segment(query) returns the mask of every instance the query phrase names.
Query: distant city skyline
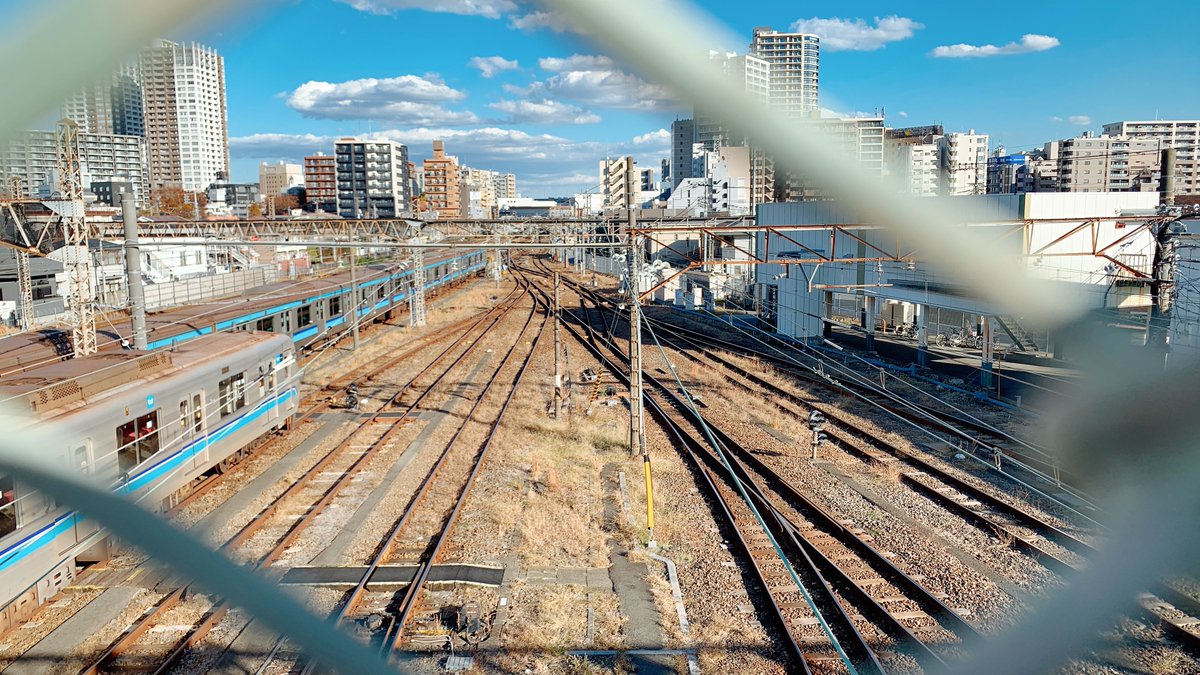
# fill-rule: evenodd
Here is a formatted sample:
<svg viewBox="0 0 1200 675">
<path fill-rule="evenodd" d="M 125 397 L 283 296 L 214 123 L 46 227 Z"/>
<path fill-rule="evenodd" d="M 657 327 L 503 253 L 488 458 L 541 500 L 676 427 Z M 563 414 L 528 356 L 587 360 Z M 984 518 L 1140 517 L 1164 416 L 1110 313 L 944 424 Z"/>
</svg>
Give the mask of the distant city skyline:
<svg viewBox="0 0 1200 675">
<path fill-rule="evenodd" d="M 435 138 L 467 165 L 516 174 L 521 191 L 528 196 L 566 195 L 596 187 L 596 160 L 630 154 L 657 172 L 660 158 L 670 156 L 670 122 L 691 116 L 691 108 L 613 63 L 547 13 L 505 0 L 299 0 L 257 13 L 239 24 L 223 21 L 208 29 L 163 37 L 199 41 L 216 49 L 225 60 L 232 180 L 255 181 L 259 161 L 299 162 L 318 151 L 329 153 L 341 136 L 378 136 L 405 143 L 418 164 L 431 153 Z M 1120 120 L 1200 117 L 1200 95 L 1184 80 L 1200 63 L 1183 32 L 1200 16 L 1200 9 L 1184 3 L 1170 11 L 1171 21 L 1112 2 L 1097 2 L 1084 9 L 1045 3 L 1002 14 L 962 5 L 952 14 L 924 4 L 903 10 L 883 1 L 856 5 L 852 15 L 838 3 L 759 2 L 746 5 L 705 0 L 698 5 L 739 35 L 741 44 L 712 46 L 746 53 L 755 26 L 815 33 L 821 37 L 820 105 L 844 113 L 884 111 L 888 127 L 942 123 L 948 132 L 974 129 L 1011 151 L 1030 149 Z M 1151 45 L 1117 58 L 1114 48 L 1121 44 Z M 13 13 L 15 2 L 0 11 Z"/>
</svg>

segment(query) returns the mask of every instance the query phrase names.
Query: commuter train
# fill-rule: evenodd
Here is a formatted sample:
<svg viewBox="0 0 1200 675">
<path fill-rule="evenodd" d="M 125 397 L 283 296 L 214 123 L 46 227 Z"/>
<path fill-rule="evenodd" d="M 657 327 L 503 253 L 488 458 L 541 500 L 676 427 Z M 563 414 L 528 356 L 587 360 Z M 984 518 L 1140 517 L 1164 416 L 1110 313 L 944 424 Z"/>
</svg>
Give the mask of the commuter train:
<svg viewBox="0 0 1200 675">
<path fill-rule="evenodd" d="M 356 297 L 351 287 L 351 273 L 347 270 L 321 278 L 283 281 L 247 291 L 240 296 L 153 312 L 147 316 L 148 348 L 155 349 L 180 344 L 204 335 L 231 330 L 256 330 L 291 334 L 296 347 L 306 347 L 346 329 Z M 407 304 L 412 269 L 381 263 L 361 266 L 357 271 L 358 311 L 361 323 L 377 319 Z M 0 338 L 0 377 L 15 374 L 61 358 L 70 351 L 69 334 L 59 329 L 47 329 Z M 432 294 L 451 284 L 483 271 L 487 264 L 487 253 L 477 250 L 467 250 L 426 256 L 425 266 L 426 290 Z M 98 342 L 110 344 L 129 338 L 129 327 L 123 322 L 113 326 L 102 326 L 98 332 Z"/>
<path fill-rule="evenodd" d="M 411 269 L 396 270 L 392 265 L 365 266 L 357 283 L 359 296 L 353 295 L 347 271 L 329 279 L 301 282 L 299 291 L 293 291 L 286 302 L 277 301 L 255 311 L 245 311 L 231 317 L 216 317 L 207 325 L 197 326 L 156 337 L 153 324 L 148 350 L 174 345 L 199 336 L 226 330 L 256 330 L 291 334 L 297 346 L 306 346 L 344 324 L 353 316 L 351 309 L 357 299 L 360 322 L 385 313 L 409 300 Z M 433 291 L 482 270 L 486 264 L 486 255 L 479 250 L 440 258 L 425 263 L 426 289 Z M 252 292 L 257 296 L 271 297 L 271 287 Z M 258 300 L 255 304 L 262 305 L 264 301 Z"/>
<path fill-rule="evenodd" d="M 255 331 L 224 333 L 193 339 L 172 348 L 148 352 L 114 352 L 54 363 L 0 381 L 0 424 L 6 430 L 36 427 L 53 445 L 37 451 L 155 512 L 167 508 L 189 483 L 214 467 L 238 459 L 266 434 L 289 425 L 298 408 L 298 373 L 294 341 L 287 336 Z M 74 579 L 78 566 L 107 558 L 107 535 L 94 520 L 0 472 L 0 626 L 0 634 L 14 626 Z"/>
<path fill-rule="evenodd" d="M 0 429 L 35 427 L 53 441 L 52 457 L 154 511 L 163 510 L 198 476 L 237 460 L 268 432 L 287 426 L 299 406 L 297 352 L 346 329 L 356 312 L 361 323 L 386 316 L 409 301 L 411 269 L 385 264 L 362 265 L 353 285 L 348 271 L 317 279 L 283 282 L 246 292 L 242 297 L 152 313 L 148 318 L 149 352 L 105 349 L 89 357 L 62 361 L 62 336 L 52 331 L 28 334 L 0 344 Z M 107 558 L 107 535 L 95 522 L 0 472 L 0 635 L 7 631 L 72 582 L 80 565 Z M 477 250 L 428 257 L 425 265 L 426 289 L 431 293 L 484 269 L 488 256 Z M 117 331 L 103 331 L 108 342 L 129 336 L 126 326 Z"/>
</svg>

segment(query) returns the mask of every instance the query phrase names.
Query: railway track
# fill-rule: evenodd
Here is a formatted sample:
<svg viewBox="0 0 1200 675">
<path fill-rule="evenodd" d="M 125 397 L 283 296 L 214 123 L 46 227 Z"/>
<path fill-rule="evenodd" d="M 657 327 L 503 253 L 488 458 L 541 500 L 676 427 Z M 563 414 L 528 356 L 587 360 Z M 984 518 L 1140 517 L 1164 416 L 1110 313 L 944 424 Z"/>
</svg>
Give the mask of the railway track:
<svg viewBox="0 0 1200 675">
<path fill-rule="evenodd" d="M 1053 460 L 1052 453 L 1024 439 L 1018 439 L 988 424 L 948 409 L 910 400 L 899 406 L 893 399 L 881 395 L 878 389 L 848 378 L 819 375 L 800 366 L 795 347 L 780 339 L 764 334 L 756 346 L 730 340 L 683 326 L 678 322 L 644 317 L 670 327 L 672 333 L 681 340 L 696 341 L 742 356 L 755 359 L 809 385 L 841 394 L 852 391 L 890 414 L 950 436 L 960 443 L 964 451 L 975 453 L 981 451 L 987 460 L 998 450 L 1010 463 L 1006 470 L 1020 475 L 1028 481 L 1048 483 L 1054 490 L 1067 492 L 1074 498 L 1087 503 L 1091 502 L 1083 492 L 1073 487 L 1079 478 L 1059 467 Z M 711 323 L 704 319 L 702 324 L 707 326 Z"/>
<path fill-rule="evenodd" d="M 432 566 L 437 563 L 440 554 L 485 462 L 492 443 L 545 331 L 545 318 L 536 330 L 528 352 L 509 379 L 501 377 L 512 363 L 537 314 L 547 315 L 546 306 L 533 297 L 534 302 L 517 336 L 465 415 L 462 422 L 420 484 L 401 515 L 379 544 L 355 587 L 333 612 L 333 623 L 341 623 L 356 613 L 367 598 L 369 585 L 381 565 L 409 564 L 415 567 L 413 581 L 394 596 L 392 618 L 379 638 L 383 650 L 390 652 L 398 651 L 404 644 L 406 627 L 420 608 L 422 592 Z M 493 419 L 489 422 L 478 419 L 484 400 L 497 389 L 498 384 L 508 389 Z M 482 439 L 474 443 L 466 441 L 468 427 L 473 423 L 485 425 Z M 310 661 L 301 670 L 310 674 L 318 665 Z"/>
<path fill-rule="evenodd" d="M 409 416 L 430 394 L 446 374 L 476 349 L 480 342 L 474 335 L 482 335 L 511 311 L 521 297 L 515 293 L 502 303 L 484 314 L 418 373 L 402 386 L 374 412 L 366 414 L 353 430 L 266 506 L 220 548 L 223 552 L 250 563 L 255 569 L 264 570 L 280 559 L 300 536 L 333 501 L 340 491 L 376 456 L 388 447 L 392 438 L 409 420 Z M 182 634 L 169 641 L 164 650 L 162 642 L 142 640 L 157 626 L 171 626 L 172 611 L 185 602 L 192 588 L 186 581 L 150 607 L 81 673 L 96 673 L 114 670 L 165 673 L 217 625 L 229 610 L 230 602 L 219 598 L 203 615 L 200 621 L 190 624 Z M 389 409 L 413 388 L 421 391 L 398 412 Z M 436 368 L 452 356 L 454 360 L 441 371 Z M 331 474 L 336 476 L 330 484 L 323 480 Z M 287 516 L 297 512 L 302 514 L 297 518 Z"/>
<path fill-rule="evenodd" d="M 969 480 L 856 425 L 835 407 L 805 398 L 743 368 L 710 348 L 710 342 L 727 348 L 730 343 L 689 332 L 679 335 L 675 325 L 658 323 L 673 332 L 664 342 L 672 345 L 680 356 L 707 367 L 718 365 L 729 377 L 728 382 L 750 393 L 766 396 L 778 409 L 800 421 L 819 410 L 833 426 L 825 432 L 841 449 L 877 466 L 898 470 L 901 483 L 1063 578 L 1071 579 L 1089 558 L 1099 554 L 1096 546 L 1082 537 L 1088 530 L 1066 528 Z M 1140 598 L 1143 615 L 1192 654 L 1200 657 L 1200 601 L 1177 586 L 1161 582 Z M 585 321 L 594 330 L 587 303 L 599 311 L 604 301 L 594 292 L 568 281 L 581 299 Z M 748 464 L 769 469 L 766 462 L 727 437 L 718 440 Z M 601 320 L 600 325 L 611 332 L 614 322 Z"/>
<path fill-rule="evenodd" d="M 321 387 L 317 396 L 310 396 L 303 411 L 292 423 L 292 428 L 337 407 L 336 396 L 345 393 L 350 384 L 361 382 L 369 383 L 377 377 L 414 357 L 423 351 L 463 330 L 470 332 L 489 316 L 493 308 L 462 319 L 417 338 L 414 345 L 380 363 L 353 369 Z M 189 506 L 222 481 L 226 473 L 242 459 L 251 453 L 249 449 L 243 453 L 239 453 L 234 461 L 203 478 L 191 487 L 186 495 L 172 499 L 173 503 L 165 512 L 166 517 L 173 516 Z M 498 304 L 508 301 L 516 291 L 515 289 Z"/>
<path fill-rule="evenodd" d="M 979 639 L 976 630 L 914 579 L 903 573 L 861 537 L 811 501 L 678 397 L 672 387 L 643 372 L 653 395 L 647 395 L 647 406 L 681 448 L 720 507 L 718 511 L 734 529 L 745 560 L 759 580 L 796 663 L 809 671 L 816 667 L 827 673 L 840 652 L 860 672 L 884 672 L 881 659 L 911 658 L 923 669 L 943 667 L 943 659 L 927 642 L 944 646 Z M 626 355 L 584 317 L 578 322 L 586 335 L 568 324 L 567 330 L 623 379 L 620 364 Z M 901 598 L 901 609 L 886 608 L 880 598 Z M 879 588 L 869 592 L 861 581 L 870 581 Z M 902 658 L 884 649 L 904 652 Z"/>
</svg>

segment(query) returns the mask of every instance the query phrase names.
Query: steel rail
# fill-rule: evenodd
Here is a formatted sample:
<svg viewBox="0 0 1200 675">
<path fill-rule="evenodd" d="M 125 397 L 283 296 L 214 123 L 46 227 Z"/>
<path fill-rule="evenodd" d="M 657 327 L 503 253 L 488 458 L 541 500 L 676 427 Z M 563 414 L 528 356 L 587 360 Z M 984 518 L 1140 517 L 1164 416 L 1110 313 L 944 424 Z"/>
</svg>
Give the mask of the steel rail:
<svg viewBox="0 0 1200 675">
<path fill-rule="evenodd" d="M 731 465 L 743 483 L 756 485 L 756 498 L 782 518 L 786 518 L 751 475 L 745 464 L 750 464 L 792 508 L 822 529 L 833 534 L 843 546 L 861 556 L 868 565 L 898 589 L 908 592 L 913 600 L 942 626 L 965 642 L 982 639 L 977 630 L 866 542 L 840 523 L 838 518 L 810 500 L 790 483 L 726 433 L 685 404 L 669 387 L 648 373 L 644 373 L 645 380 L 660 390 L 671 406 L 679 410 L 694 425 L 702 423 L 714 434 L 718 442 L 735 457 Z M 823 572 L 838 580 L 840 586 L 857 600 L 865 615 L 876 616 L 876 622 L 886 624 L 889 633 L 913 647 L 917 659 L 927 667 L 942 665 L 940 658 L 869 594 L 830 560 L 807 537 L 799 536 L 798 543 L 804 547 L 806 553 L 821 561 Z M 715 466 L 722 466 L 705 443 L 702 456 Z M 789 521 L 787 525 L 798 536 L 801 530 Z M 611 343 L 609 347 L 620 356 L 620 349 Z"/>
<path fill-rule="evenodd" d="M 544 319 L 530 351 L 526 356 L 491 427 L 485 440 L 478 450 L 471 470 L 453 508 L 427 554 L 419 564 L 416 575 L 407 587 L 401 601 L 400 612 L 390 630 L 392 634 L 389 649 L 394 652 L 398 650 L 405 626 L 415 606 L 417 598 L 450 533 L 474 487 L 475 481 L 483 466 L 498 430 L 544 335 L 547 323 Z M 519 337 L 505 356 L 504 362 L 493 378 L 499 377 L 501 370 L 510 360 L 520 342 Z M 520 334 L 524 335 L 534 316 L 532 312 Z M 548 315 L 550 305 L 543 302 L 544 312 Z M 385 645 L 389 641 L 385 635 Z"/>
<path fill-rule="evenodd" d="M 369 381 L 378 375 L 448 337 L 454 332 L 470 324 L 469 331 L 486 317 L 493 309 L 488 309 L 443 327 L 416 339 L 419 344 L 380 364 L 371 364 L 365 368 L 353 369 L 321 389 L 326 392 L 335 392 L 344 391 L 350 383 L 365 380 Z M 200 483 L 192 487 L 190 492 L 163 514 L 169 518 L 189 505 L 221 481 L 226 473 L 215 473 L 209 475 Z M 331 408 L 330 401 L 326 399 L 312 404 L 291 423 L 293 427 Z"/>
<path fill-rule="evenodd" d="M 972 499 L 995 512 L 1009 517 L 1018 525 L 1078 555 L 1091 557 L 1100 553 L 1095 547 L 1034 513 L 1000 498 L 920 457 L 866 431 L 850 422 L 833 407 L 806 400 L 732 363 L 703 346 L 695 339 L 739 347 L 728 342 L 651 319 L 655 323 L 696 336 L 692 338 L 674 335 L 729 370 L 802 408 L 821 411 L 831 420 L 848 430 L 847 436 L 827 428 L 826 433 L 846 449 L 870 461 L 882 463 L 879 456 L 856 446 L 851 439 L 860 439 L 898 459 L 917 467 L 918 471 L 901 473 L 901 480 L 919 493 L 942 505 L 968 522 L 1000 537 L 1012 548 L 1026 555 L 1051 571 L 1065 578 L 1078 574 L 1081 568 L 1011 529 L 1008 525 L 970 505 Z M 1150 592 L 1162 600 L 1157 602 L 1150 596 L 1142 597 L 1143 612 L 1184 648 L 1195 654 L 1200 654 L 1200 635 L 1188 629 L 1197 627 L 1196 617 L 1200 617 L 1200 602 L 1164 583 L 1157 583 Z M 600 307 L 599 294 L 581 287 L 570 279 L 566 281 L 582 296 L 586 293 L 591 301 Z M 1154 611 L 1165 607 L 1189 615 L 1187 619 L 1177 620 Z M 926 473 L 947 484 L 950 490 L 940 489 L 920 479 Z M 968 500 L 957 499 L 951 491 L 961 492 Z M 686 358 L 695 359 L 687 351 L 679 350 Z"/>
<path fill-rule="evenodd" d="M 310 468 L 218 549 L 227 552 L 241 545 L 265 525 L 282 503 L 305 487 L 342 453 L 357 434 L 376 422 L 387 407 L 394 402 L 421 377 L 427 374 L 472 333 L 467 331 L 403 386 L 384 404 Z M 290 527 L 272 549 L 254 565 L 255 570 L 265 568 L 281 555 L 316 516 L 320 514 L 340 490 L 407 421 L 407 413 L 393 421 L 386 432 L 353 462 L 340 477 L 324 491 L 318 502 Z M 80 671 L 81 675 L 90 675 L 100 672 L 124 653 L 172 607 L 185 598 L 192 582 L 187 582 L 151 607 L 92 663 Z M 228 600 L 220 600 L 214 609 L 171 650 L 157 672 L 165 672 L 222 618 L 229 608 Z M 490 310 L 484 318 L 496 313 L 493 324 L 515 304 L 514 300 Z M 420 401 L 451 368 L 452 364 L 419 396 Z M 476 339 L 454 363 L 462 359 L 479 344 Z M 406 410 L 411 412 L 416 402 Z"/>
<path fill-rule="evenodd" d="M 667 433 L 678 441 L 676 446 L 684 451 L 709 489 L 709 494 L 718 505 L 724 518 L 723 522 L 736 533 L 739 546 L 749 563 L 748 567 L 753 570 L 771 605 L 775 619 L 787 639 L 790 655 L 806 674 L 811 672 L 809 661 L 805 654 L 810 651 L 801 646 L 804 640 L 784 609 L 789 606 L 788 602 L 776 597 L 777 592 L 772 592 L 771 578 L 767 575 L 746 539 L 738 519 L 734 515 L 739 499 L 731 503 L 717 484 L 716 479 L 695 453 L 694 441 L 672 417 L 660 408 L 656 400 L 647 396 L 650 411 L 663 426 Z M 614 374 L 617 378 L 628 386 L 630 381 L 618 361 L 605 355 L 604 348 L 582 335 L 569 324 L 564 324 L 564 328 Z M 848 634 L 853 639 L 856 635 L 860 645 L 865 647 L 865 642 L 850 623 Z M 834 597 L 829 607 L 841 607 Z M 868 646 L 871 655 L 867 661 L 869 665 L 874 657 Z M 823 589 L 828 589 L 827 585 L 819 584 Z M 861 647 L 856 653 L 863 654 Z"/>
<path fill-rule="evenodd" d="M 507 364 L 520 339 L 518 339 L 486 383 L 468 413 L 464 416 L 463 421 L 423 480 L 401 517 L 377 547 L 376 551 L 355 587 L 347 597 L 337 605 L 332 618 L 335 625 L 340 624 L 345 617 L 356 609 L 366 589 L 378 568 L 386 559 L 391 547 L 399 536 L 422 501 L 431 484 L 435 480 L 457 440 L 473 417 L 502 370 Z M 317 665 L 315 661 L 309 661 L 302 672 L 311 672 Z M 522 329 L 522 335 L 536 312 L 535 305 Z"/>
</svg>

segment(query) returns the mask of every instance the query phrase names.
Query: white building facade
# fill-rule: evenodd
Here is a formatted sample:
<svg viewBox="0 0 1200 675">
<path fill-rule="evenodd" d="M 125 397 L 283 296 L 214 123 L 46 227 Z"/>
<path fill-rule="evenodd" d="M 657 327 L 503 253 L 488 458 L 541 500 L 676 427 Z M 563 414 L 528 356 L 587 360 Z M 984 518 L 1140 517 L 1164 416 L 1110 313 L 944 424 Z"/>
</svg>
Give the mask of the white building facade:
<svg viewBox="0 0 1200 675">
<path fill-rule="evenodd" d="M 223 59 L 215 50 L 196 43 L 180 43 L 160 39 L 151 47 L 142 50 L 140 58 L 150 188 L 178 187 L 188 191 L 202 190 L 223 177 L 228 180 L 229 170 L 226 97 Z"/>
<path fill-rule="evenodd" d="M 143 206 L 147 197 L 147 177 L 145 171 L 145 140 L 136 136 L 90 133 L 79 133 L 79 141 L 84 188 L 88 190 L 93 183 L 124 180 L 131 184 L 138 204 Z M 21 178 L 24 188 L 28 193 L 46 197 L 57 189 L 56 131 L 27 131 L 9 144 L 0 163 L 0 171 L 5 177 L 16 176 Z"/>
<path fill-rule="evenodd" d="M 341 138 L 335 144 L 337 195 L 337 211 L 343 218 L 397 218 L 411 215 L 407 147 L 402 144 L 386 140 L 367 140 L 355 138 Z"/>
<path fill-rule="evenodd" d="M 1175 189 L 1177 195 L 1200 195 L 1200 120 L 1148 120 L 1144 121 L 1120 121 L 1103 125 L 1103 134 L 1111 136 L 1122 136 L 1134 140 L 1156 140 L 1161 142 L 1163 148 L 1174 148 L 1176 153 Z"/>
<path fill-rule="evenodd" d="M 938 139 L 938 152 L 941 175 L 941 194 L 951 196 L 986 194 L 987 182 L 988 136 L 984 134 L 976 134 L 973 129 L 966 133 L 952 133 L 944 135 Z"/>
</svg>

